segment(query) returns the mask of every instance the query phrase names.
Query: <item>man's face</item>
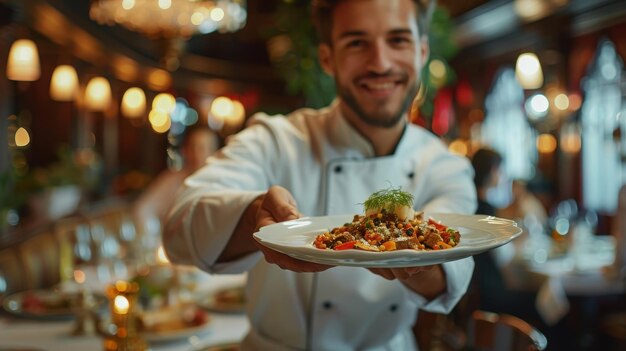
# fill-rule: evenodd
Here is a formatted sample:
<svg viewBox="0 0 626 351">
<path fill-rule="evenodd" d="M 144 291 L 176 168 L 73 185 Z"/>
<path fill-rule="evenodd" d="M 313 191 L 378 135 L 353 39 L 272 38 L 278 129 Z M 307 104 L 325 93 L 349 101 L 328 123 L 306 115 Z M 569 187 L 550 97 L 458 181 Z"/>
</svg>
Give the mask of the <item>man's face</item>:
<svg viewBox="0 0 626 351">
<path fill-rule="evenodd" d="M 335 78 L 338 94 L 345 106 L 362 121 L 372 126 L 391 127 L 397 124 L 405 115 L 418 89 L 419 83 L 419 72 L 428 53 L 427 42 L 420 40 L 416 19 L 416 6 L 412 0 L 352 0 L 339 3 L 333 14 L 331 45 L 324 44 L 320 45 L 320 59 L 325 70 Z"/>
</svg>

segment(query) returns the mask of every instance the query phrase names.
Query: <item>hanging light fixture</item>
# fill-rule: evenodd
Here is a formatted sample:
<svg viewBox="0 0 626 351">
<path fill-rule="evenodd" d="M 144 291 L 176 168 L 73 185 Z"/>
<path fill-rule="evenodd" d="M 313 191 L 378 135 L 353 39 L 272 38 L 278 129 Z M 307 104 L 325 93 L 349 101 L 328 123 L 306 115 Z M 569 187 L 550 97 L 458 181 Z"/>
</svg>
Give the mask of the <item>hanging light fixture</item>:
<svg viewBox="0 0 626 351">
<path fill-rule="evenodd" d="M 36 44 L 32 40 L 26 39 L 19 39 L 13 43 L 10 49 L 7 65 L 7 78 L 16 81 L 34 81 L 40 78 L 40 65 L 38 51 Z"/>
<path fill-rule="evenodd" d="M 146 97 L 144 92 L 141 88 L 135 87 L 130 87 L 124 94 L 122 99 L 121 108 L 121 113 L 127 117 L 132 118 L 141 117 L 145 113 L 146 109 Z"/>
<path fill-rule="evenodd" d="M 50 87 L 50 95 L 53 100 L 60 101 L 71 101 L 74 99 L 78 86 L 78 78 L 76 70 L 71 65 L 58 65 L 55 69 L 52 75 Z"/>
<path fill-rule="evenodd" d="M 98 0 L 92 2 L 90 9 L 90 17 L 100 24 L 114 25 L 119 24 L 131 30 L 139 32 L 152 37 L 188 37 L 196 33 L 207 34 L 215 31 L 224 32 L 233 32 L 239 30 L 245 26 L 247 17 L 246 0 L 178 0 L 174 1 L 168 0 Z"/>
<path fill-rule="evenodd" d="M 88 109 L 95 111 L 104 111 L 110 104 L 112 99 L 111 94 L 111 88 L 110 84 L 106 78 L 102 77 L 94 77 L 88 82 L 85 93 L 85 104 Z"/>
<path fill-rule="evenodd" d="M 543 84 L 543 75 L 541 65 L 535 53 L 523 53 L 518 58 L 516 64 L 516 77 L 523 89 L 539 89 Z"/>
</svg>

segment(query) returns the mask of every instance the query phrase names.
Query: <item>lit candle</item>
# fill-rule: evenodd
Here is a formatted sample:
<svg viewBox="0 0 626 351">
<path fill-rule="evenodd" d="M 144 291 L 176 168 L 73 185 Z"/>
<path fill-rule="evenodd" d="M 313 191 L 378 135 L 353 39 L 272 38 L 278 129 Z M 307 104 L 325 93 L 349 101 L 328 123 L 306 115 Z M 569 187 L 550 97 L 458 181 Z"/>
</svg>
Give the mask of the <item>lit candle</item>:
<svg viewBox="0 0 626 351">
<path fill-rule="evenodd" d="M 119 295 L 115 297 L 114 302 L 114 312 L 118 314 L 125 315 L 128 313 L 129 307 L 129 302 L 127 298 L 121 295 Z"/>
</svg>

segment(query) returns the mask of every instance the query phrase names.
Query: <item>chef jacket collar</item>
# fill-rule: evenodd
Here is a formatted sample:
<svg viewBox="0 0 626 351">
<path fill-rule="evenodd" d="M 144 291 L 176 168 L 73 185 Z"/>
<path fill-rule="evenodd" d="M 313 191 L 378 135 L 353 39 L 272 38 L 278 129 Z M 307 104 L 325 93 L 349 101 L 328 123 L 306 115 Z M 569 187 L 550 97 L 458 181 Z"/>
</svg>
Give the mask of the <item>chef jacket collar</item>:
<svg viewBox="0 0 626 351">
<path fill-rule="evenodd" d="M 371 158 L 376 157 L 374 148 L 371 142 L 366 138 L 351 125 L 343 115 L 339 106 L 339 99 L 335 98 L 330 106 L 331 130 L 331 134 L 332 142 L 336 145 L 344 146 L 348 157 L 362 158 Z M 389 156 L 393 156 L 397 151 L 401 151 L 405 143 L 408 122 L 404 128 L 399 141 L 394 150 Z"/>
</svg>

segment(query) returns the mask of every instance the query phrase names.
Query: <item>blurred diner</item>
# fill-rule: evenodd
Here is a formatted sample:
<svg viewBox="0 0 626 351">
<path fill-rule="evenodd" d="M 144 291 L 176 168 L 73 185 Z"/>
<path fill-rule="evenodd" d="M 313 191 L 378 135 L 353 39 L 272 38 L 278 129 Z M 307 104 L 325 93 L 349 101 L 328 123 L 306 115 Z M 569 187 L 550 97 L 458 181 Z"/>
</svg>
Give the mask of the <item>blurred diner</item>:
<svg viewBox="0 0 626 351">
<path fill-rule="evenodd" d="M 275 0 L 257 1 L 235 0 L 0 0 L 0 350 L 148 350 L 283 349 L 556 350 L 626 350 L 626 36 L 626 1 L 616 0 Z M 322 223 L 324 231 L 342 227 L 347 234 L 329 234 L 335 247 L 353 237 L 341 250 L 320 249 L 292 233 Z M 387 203 L 366 211 L 368 195 L 385 190 L 408 194 L 399 210 Z M 350 221 L 357 214 L 387 241 L 379 243 L 371 232 L 361 240 Z M 416 231 L 422 224 L 442 239 L 427 247 Z M 400 222 L 387 233 L 378 227 L 392 223 L 388 211 Z M 402 223 L 398 210 L 419 214 Z M 350 217 L 338 224 L 322 222 L 345 215 Z M 437 215 L 456 223 L 447 229 Z"/>
</svg>

